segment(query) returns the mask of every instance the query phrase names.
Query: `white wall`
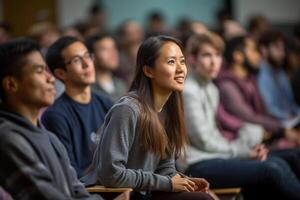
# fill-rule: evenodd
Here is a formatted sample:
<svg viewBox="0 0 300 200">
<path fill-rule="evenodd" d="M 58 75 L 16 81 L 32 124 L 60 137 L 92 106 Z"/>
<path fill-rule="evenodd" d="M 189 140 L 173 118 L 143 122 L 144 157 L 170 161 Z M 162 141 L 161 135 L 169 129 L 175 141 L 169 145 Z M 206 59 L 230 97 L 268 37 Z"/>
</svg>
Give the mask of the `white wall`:
<svg viewBox="0 0 300 200">
<path fill-rule="evenodd" d="M 224 2 L 223 0 L 98 0 L 99 2 L 102 1 L 107 9 L 108 17 L 108 22 L 112 29 L 114 28 L 127 19 L 131 19 L 135 20 L 141 24 L 145 23 L 147 16 L 151 11 L 156 10 L 162 11 L 166 19 L 167 23 L 171 25 L 175 25 L 181 17 L 188 17 L 193 20 L 199 20 L 209 25 L 214 25 L 216 12 L 223 6 Z"/>
<path fill-rule="evenodd" d="M 58 12 L 58 23 L 59 27 L 64 27 L 72 24 L 76 21 L 80 19 L 83 19 L 87 14 L 90 7 L 94 1 L 95 0 L 57 0 Z"/>
<path fill-rule="evenodd" d="M 233 2 L 235 13 L 234 13 L 237 20 L 241 22 L 241 23 L 245 25 L 250 15 L 255 14 L 262 14 L 266 16 L 271 22 L 276 23 L 294 23 L 300 20 L 300 1 L 298 0 L 234 0 Z"/>
</svg>

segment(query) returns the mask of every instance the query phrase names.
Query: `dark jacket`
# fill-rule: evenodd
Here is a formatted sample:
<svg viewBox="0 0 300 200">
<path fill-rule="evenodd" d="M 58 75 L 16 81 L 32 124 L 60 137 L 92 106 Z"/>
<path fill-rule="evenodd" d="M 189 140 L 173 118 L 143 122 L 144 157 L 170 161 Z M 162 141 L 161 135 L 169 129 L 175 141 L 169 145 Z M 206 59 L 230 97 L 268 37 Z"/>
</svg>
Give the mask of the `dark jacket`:
<svg viewBox="0 0 300 200">
<path fill-rule="evenodd" d="M 25 118 L 18 114 L 7 110 L 1 107 L 0 112 L 0 184 L 12 195 L 14 199 L 37 199 L 41 200 L 46 199 L 60 200 L 75 199 L 103 199 L 98 196 L 92 196 L 85 190 L 84 186 L 77 178 L 75 171 L 71 166 L 65 149 L 54 134 L 35 126 Z"/>
</svg>

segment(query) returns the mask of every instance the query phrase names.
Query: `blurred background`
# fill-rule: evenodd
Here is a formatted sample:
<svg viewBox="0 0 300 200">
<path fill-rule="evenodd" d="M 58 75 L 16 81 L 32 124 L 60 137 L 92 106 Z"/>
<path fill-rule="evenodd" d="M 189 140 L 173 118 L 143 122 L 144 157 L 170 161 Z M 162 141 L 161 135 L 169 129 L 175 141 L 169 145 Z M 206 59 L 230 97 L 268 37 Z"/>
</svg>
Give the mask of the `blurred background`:
<svg viewBox="0 0 300 200">
<path fill-rule="evenodd" d="M 106 29 L 113 31 L 123 22 L 130 19 L 136 21 L 144 28 L 146 29 L 150 14 L 160 14 L 156 17 L 161 17 L 168 28 L 176 27 L 185 20 L 190 20 L 199 21 L 213 29 L 217 29 L 221 17 L 226 17 L 231 18 L 239 22 L 242 26 L 246 27 L 251 16 L 256 15 L 264 15 L 272 25 L 282 28 L 284 32 L 289 32 L 292 28 L 300 19 L 300 1 L 296 0 L 200 0 L 153 0 L 149 1 L 145 0 L 53 0 L 0 0 L 0 21 L 8 23 L 11 35 L 16 36 L 26 35 L 32 26 L 41 22 L 50 22 L 53 27 L 59 30 L 81 23 L 82 23 L 94 14 L 95 18 L 95 22 L 105 26 Z"/>
</svg>

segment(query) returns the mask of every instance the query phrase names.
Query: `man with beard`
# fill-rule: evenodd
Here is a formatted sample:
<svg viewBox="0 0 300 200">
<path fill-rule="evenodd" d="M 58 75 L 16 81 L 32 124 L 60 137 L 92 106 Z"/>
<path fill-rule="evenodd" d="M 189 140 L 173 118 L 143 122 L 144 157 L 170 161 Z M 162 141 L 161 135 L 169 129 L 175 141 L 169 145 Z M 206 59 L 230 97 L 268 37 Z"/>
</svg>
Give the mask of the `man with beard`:
<svg viewBox="0 0 300 200">
<path fill-rule="evenodd" d="M 227 67 L 224 68 L 217 79 L 217 84 L 220 90 L 221 102 L 227 112 L 233 115 L 243 121 L 258 124 L 264 127 L 267 132 L 272 134 L 268 136 L 280 136 L 283 134 L 289 139 L 294 142 L 300 142 L 300 134 L 294 129 L 285 127 L 284 122 L 278 118 L 274 117 L 267 112 L 263 101 L 258 91 L 256 80 L 256 75 L 259 71 L 261 57 L 257 49 L 255 41 L 251 38 L 247 36 L 242 36 L 233 39 L 228 42 L 225 52 L 225 57 L 228 63 Z"/>
<path fill-rule="evenodd" d="M 300 108 L 296 104 L 294 100 L 290 84 L 286 75 L 283 70 L 283 63 L 285 56 L 285 46 L 284 39 L 281 33 L 276 31 L 268 31 L 262 35 L 259 41 L 259 48 L 261 52 L 263 60 L 260 66 L 260 71 L 258 75 L 258 87 L 263 100 L 266 106 L 268 112 L 274 117 L 280 120 L 291 121 L 292 119 L 295 123 L 287 123 L 287 125 L 292 126 L 295 124 L 299 123 L 299 118 Z"/>
</svg>

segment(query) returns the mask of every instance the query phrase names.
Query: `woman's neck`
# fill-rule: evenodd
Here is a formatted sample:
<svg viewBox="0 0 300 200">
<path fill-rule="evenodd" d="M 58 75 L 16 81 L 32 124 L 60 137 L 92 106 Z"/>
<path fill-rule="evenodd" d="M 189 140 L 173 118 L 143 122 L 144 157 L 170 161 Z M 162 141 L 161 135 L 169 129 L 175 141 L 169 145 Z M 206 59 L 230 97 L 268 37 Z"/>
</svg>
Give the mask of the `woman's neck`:
<svg viewBox="0 0 300 200">
<path fill-rule="evenodd" d="M 241 79 L 245 79 L 248 75 L 248 73 L 246 69 L 241 65 L 237 64 L 234 64 L 232 68 L 233 73 L 239 78 Z"/>
<path fill-rule="evenodd" d="M 153 86 L 153 93 L 154 107 L 156 112 L 161 112 L 163 108 L 163 107 L 169 98 L 172 92 L 168 91 L 161 90 L 159 89 L 155 89 Z"/>
</svg>

